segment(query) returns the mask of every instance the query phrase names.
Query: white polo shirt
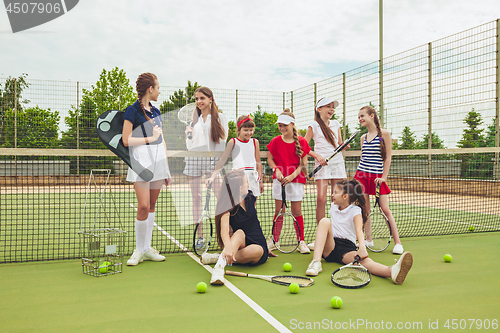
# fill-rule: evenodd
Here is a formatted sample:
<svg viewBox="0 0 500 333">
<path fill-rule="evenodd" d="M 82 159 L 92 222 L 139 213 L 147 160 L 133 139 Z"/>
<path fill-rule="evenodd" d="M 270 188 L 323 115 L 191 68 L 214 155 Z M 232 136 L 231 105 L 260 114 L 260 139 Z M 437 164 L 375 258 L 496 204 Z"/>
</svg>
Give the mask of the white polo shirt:
<svg viewBox="0 0 500 333">
<path fill-rule="evenodd" d="M 357 240 L 356 233 L 354 223 L 354 216 L 363 214 L 361 209 L 358 205 L 351 204 L 343 210 L 339 210 L 339 208 L 336 204 L 332 203 L 329 211 L 332 223 L 332 227 L 333 237 L 345 239 L 352 241 L 355 245 Z"/>
</svg>

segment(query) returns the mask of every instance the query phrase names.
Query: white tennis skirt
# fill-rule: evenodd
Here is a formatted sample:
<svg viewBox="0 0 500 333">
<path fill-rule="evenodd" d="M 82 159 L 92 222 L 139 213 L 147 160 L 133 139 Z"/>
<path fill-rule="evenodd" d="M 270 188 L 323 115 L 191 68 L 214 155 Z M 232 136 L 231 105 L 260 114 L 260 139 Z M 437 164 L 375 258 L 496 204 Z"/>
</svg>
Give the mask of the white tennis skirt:
<svg viewBox="0 0 500 333">
<path fill-rule="evenodd" d="M 304 184 L 300 183 L 290 183 L 285 185 L 286 201 L 302 201 L 305 195 Z M 282 200 L 282 196 L 281 183 L 277 179 L 273 179 L 272 197 L 276 200 Z"/>
<path fill-rule="evenodd" d="M 132 165 L 139 163 L 142 167 L 146 168 L 152 172 L 154 176 L 150 182 L 172 178 L 168 166 L 166 152 L 165 148 L 163 144 L 158 144 L 156 145 L 143 145 L 130 147 L 133 159 L 131 159 Z M 129 167 L 126 180 L 130 182 L 145 181 L 138 176 L 136 172 Z"/>
<path fill-rule="evenodd" d="M 260 196 L 260 192 L 259 177 L 257 170 L 253 169 L 255 170 L 244 170 L 245 173 L 247 177 L 249 184 L 249 189 L 254 193 L 252 194 L 256 197 Z"/>
<path fill-rule="evenodd" d="M 347 178 L 346 171 L 343 159 L 341 162 L 335 163 L 330 163 L 327 165 L 322 167 L 322 169 L 316 174 L 315 175 L 315 180 L 328 179 L 343 179 Z M 319 162 L 318 164 L 316 161 L 315 168 L 319 166 Z"/>
</svg>

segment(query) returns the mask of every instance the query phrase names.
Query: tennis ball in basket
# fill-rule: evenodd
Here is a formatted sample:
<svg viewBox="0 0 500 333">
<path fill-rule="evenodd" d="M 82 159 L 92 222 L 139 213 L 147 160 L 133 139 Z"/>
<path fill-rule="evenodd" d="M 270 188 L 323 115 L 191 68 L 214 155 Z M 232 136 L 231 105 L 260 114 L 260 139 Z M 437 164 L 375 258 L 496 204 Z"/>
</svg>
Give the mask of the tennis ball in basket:
<svg viewBox="0 0 500 333">
<path fill-rule="evenodd" d="M 332 297 L 330 303 L 333 308 L 338 309 L 343 306 L 343 302 L 341 298 L 337 296 L 333 296 L 335 297 Z"/>
<path fill-rule="evenodd" d="M 204 282 L 199 282 L 196 287 L 197 292 L 201 293 L 205 293 L 207 290 L 207 284 Z"/>
<path fill-rule="evenodd" d="M 473 226 L 469 226 L 469 231 L 471 231 L 471 232 L 475 230 L 475 227 Z"/>
<path fill-rule="evenodd" d="M 443 258 L 445 262 L 451 262 L 452 260 L 452 256 L 449 254 L 445 254 Z"/>
<path fill-rule="evenodd" d="M 292 265 L 290 263 L 287 263 L 283 264 L 283 270 L 286 272 L 290 272 L 292 269 Z"/>
<path fill-rule="evenodd" d="M 298 284 L 296 283 L 292 283 L 289 285 L 289 289 L 290 293 L 295 294 L 297 294 L 298 293 L 300 288 Z"/>
<path fill-rule="evenodd" d="M 99 267 L 99 272 L 102 274 L 104 274 L 108 272 L 109 268 L 108 266 L 112 264 L 111 263 L 107 261 L 103 262 Z"/>
</svg>

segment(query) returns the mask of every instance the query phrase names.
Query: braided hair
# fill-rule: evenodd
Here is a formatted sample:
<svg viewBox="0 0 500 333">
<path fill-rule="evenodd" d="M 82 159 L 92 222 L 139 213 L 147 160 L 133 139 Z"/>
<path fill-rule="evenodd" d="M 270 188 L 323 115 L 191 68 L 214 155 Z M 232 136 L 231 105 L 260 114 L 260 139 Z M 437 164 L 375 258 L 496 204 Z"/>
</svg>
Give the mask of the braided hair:
<svg viewBox="0 0 500 333">
<path fill-rule="evenodd" d="M 145 109 L 145 107 L 142 102 L 142 99 L 150 87 L 155 87 L 157 80 L 157 78 L 155 74 L 149 73 L 144 73 L 140 74 L 136 81 L 136 89 L 139 103 L 140 103 L 145 119 L 149 121 L 150 119 L 147 115 Z"/>
<path fill-rule="evenodd" d="M 380 143 L 380 147 L 382 159 L 383 160 L 385 161 L 386 157 L 386 144 L 383 139 L 382 136 L 382 130 L 381 128 L 379 119 L 375 109 L 371 106 L 365 106 L 360 109 L 366 111 L 368 115 L 374 115 L 374 122 L 376 126 L 379 139 Z"/>
</svg>

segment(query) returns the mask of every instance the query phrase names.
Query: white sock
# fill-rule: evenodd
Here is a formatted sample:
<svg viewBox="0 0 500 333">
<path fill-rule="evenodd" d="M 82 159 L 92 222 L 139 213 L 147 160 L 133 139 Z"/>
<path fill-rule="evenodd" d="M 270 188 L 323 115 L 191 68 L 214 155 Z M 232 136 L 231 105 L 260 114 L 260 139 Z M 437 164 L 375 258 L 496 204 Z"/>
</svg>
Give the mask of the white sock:
<svg viewBox="0 0 500 333">
<path fill-rule="evenodd" d="M 142 253 L 144 253 L 144 247 L 145 237 L 147 233 L 148 225 L 148 220 L 139 221 L 137 218 L 135 221 L 136 242 L 136 249 Z"/>
<path fill-rule="evenodd" d="M 147 252 L 150 249 L 151 245 L 152 235 L 154 226 L 155 212 L 151 212 L 148 214 L 147 225 L 147 232 L 145 236 L 144 250 L 143 253 Z"/>
<path fill-rule="evenodd" d="M 223 269 L 226 265 L 226 261 L 225 258 L 221 255 L 220 255 L 217 262 L 215 266 L 218 267 L 216 266 L 221 266 Z"/>
</svg>

